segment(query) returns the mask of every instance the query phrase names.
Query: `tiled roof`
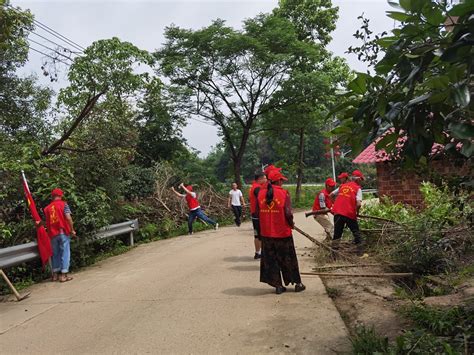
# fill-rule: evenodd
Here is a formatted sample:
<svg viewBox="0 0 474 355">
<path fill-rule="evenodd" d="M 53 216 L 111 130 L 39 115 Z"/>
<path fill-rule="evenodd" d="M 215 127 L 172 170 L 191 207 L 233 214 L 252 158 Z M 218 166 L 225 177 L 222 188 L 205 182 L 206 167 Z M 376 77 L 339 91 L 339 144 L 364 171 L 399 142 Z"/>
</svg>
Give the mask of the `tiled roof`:
<svg viewBox="0 0 474 355">
<path fill-rule="evenodd" d="M 378 138 L 362 151 L 353 161 L 353 163 L 358 164 L 371 164 L 393 160 L 395 160 L 398 155 L 397 148 L 402 148 L 405 141 L 407 137 L 402 137 L 398 138 L 397 146 L 392 154 L 387 154 L 385 150 L 383 149 L 376 150 L 376 144 L 384 135 Z M 444 146 L 436 143 L 432 146 L 431 156 L 432 156 L 442 151 Z M 389 132 L 393 132 L 393 130 L 389 130 Z"/>
</svg>

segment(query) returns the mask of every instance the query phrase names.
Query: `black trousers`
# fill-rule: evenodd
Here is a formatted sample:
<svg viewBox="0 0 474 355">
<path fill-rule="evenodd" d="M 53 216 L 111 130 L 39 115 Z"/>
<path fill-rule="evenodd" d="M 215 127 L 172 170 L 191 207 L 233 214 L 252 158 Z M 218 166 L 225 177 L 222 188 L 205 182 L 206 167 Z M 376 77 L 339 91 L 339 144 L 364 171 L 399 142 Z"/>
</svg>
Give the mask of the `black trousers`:
<svg viewBox="0 0 474 355">
<path fill-rule="evenodd" d="M 358 221 L 345 216 L 336 214 L 334 217 L 334 235 L 333 240 L 341 239 L 345 225 L 346 227 L 346 224 L 351 231 L 353 235 L 355 243 L 360 243 L 361 239 Z"/>
<path fill-rule="evenodd" d="M 271 238 L 262 236 L 262 256 L 260 264 L 260 282 L 269 284 L 274 287 L 291 284 L 297 284 L 301 283 L 301 279 L 299 271 L 299 267 L 293 239 L 292 235 L 285 238 Z"/>
<path fill-rule="evenodd" d="M 240 226 L 241 222 L 242 210 L 242 206 L 236 206 L 232 205 L 232 208 L 235 218 L 234 220 L 236 225 L 239 226 Z"/>
</svg>

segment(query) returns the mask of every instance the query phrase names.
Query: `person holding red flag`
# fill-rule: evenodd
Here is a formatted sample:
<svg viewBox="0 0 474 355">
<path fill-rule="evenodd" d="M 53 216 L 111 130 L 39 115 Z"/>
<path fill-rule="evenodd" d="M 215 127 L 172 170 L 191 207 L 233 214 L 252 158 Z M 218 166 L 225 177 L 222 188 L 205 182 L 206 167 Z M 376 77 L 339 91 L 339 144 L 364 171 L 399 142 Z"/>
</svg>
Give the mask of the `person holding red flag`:
<svg viewBox="0 0 474 355">
<path fill-rule="evenodd" d="M 361 239 L 357 217 L 360 208 L 362 203 L 362 196 L 361 181 L 364 180 L 364 175 L 358 170 L 354 170 L 352 174 L 352 181 L 343 184 L 337 189 L 330 194 L 333 195 L 337 195 L 332 209 L 334 216 L 334 234 L 333 241 L 337 244 L 342 237 L 344 228 L 347 224 L 353 235 L 354 239 L 354 244 L 361 244 Z"/>
<path fill-rule="evenodd" d="M 53 277 L 53 281 L 67 282 L 73 279 L 72 277 L 68 276 L 70 264 L 70 236 L 75 237 L 76 233 L 74 229 L 70 208 L 67 203 L 63 200 L 63 191 L 58 188 L 54 188 L 51 193 L 52 201 L 44 210 L 46 218 L 46 223 L 48 234 L 51 239 L 53 250 L 52 265 Z"/>
<path fill-rule="evenodd" d="M 267 181 L 267 177 L 263 171 L 257 171 L 255 174 L 255 179 L 251 186 L 249 192 L 250 210 L 254 233 L 254 240 L 255 252 L 254 259 L 261 259 L 261 241 L 259 221 L 257 213 L 257 200 L 258 194 L 261 188 L 265 185 Z"/>
<path fill-rule="evenodd" d="M 331 211 L 333 203 L 332 199 L 330 197 L 330 193 L 335 189 L 336 183 L 332 178 L 328 178 L 325 182 L 325 188 L 319 192 L 314 201 L 312 211 L 321 211 L 322 214 L 318 214 L 314 215 L 314 219 L 323 227 L 326 234 L 327 238 L 331 238 L 334 230 L 334 226 L 328 215 Z"/>
<path fill-rule="evenodd" d="M 294 225 L 290 196 L 288 192 L 282 188 L 283 181 L 288 179 L 280 173 L 280 169 L 273 169 L 268 172 L 269 183 L 259 191 L 257 199 L 257 213 L 260 224 L 260 230 L 262 241 L 262 253 L 260 269 L 260 281 L 266 283 L 275 288 L 276 294 L 280 294 L 286 291 L 286 287 L 283 286 L 282 277 L 285 285 L 295 284 L 295 292 L 299 292 L 304 291 L 306 287 L 301 283 L 301 279 L 296 252 L 292 235 L 292 229 Z"/>
</svg>

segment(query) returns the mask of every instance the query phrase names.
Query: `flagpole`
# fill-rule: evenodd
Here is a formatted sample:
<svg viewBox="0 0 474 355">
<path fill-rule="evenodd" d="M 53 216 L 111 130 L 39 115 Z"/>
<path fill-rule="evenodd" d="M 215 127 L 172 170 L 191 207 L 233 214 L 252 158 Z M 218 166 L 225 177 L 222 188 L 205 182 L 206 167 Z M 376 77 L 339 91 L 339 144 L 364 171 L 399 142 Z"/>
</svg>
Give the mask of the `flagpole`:
<svg viewBox="0 0 474 355">
<path fill-rule="evenodd" d="M 31 194 L 27 180 L 25 175 L 24 170 L 21 170 L 22 178 L 25 185 L 29 193 Z M 48 264 L 50 268 L 51 276 L 53 279 L 54 275 L 53 270 L 51 257 L 49 257 L 48 260 Z M 35 227 L 37 227 L 36 222 L 35 223 Z"/>
</svg>

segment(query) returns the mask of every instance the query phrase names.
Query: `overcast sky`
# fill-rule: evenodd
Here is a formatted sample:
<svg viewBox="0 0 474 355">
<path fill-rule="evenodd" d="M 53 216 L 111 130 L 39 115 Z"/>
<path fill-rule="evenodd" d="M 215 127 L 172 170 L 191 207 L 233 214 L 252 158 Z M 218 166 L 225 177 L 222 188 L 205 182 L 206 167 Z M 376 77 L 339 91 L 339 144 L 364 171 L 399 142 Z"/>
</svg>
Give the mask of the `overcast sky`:
<svg viewBox="0 0 474 355">
<path fill-rule="evenodd" d="M 37 20 L 85 47 L 91 44 L 94 40 L 116 37 L 133 43 L 140 48 L 152 51 L 158 49 L 164 41 L 163 33 L 165 27 L 171 24 L 194 29 L 209 25 L 212 20 L 218 18 L 226 20 L 228 25 L 239 28 L 243 19 L 251 17 L 263 12 L 270 12 L 277 4 L 278 0 L 174 0 L 28 0 L 10 0 L 12 5 L 30 9 Z M 358 44 L 352 35 L 361 26 L 357 16 L 363 13 L 371 20 L 371 29 L 376 33 L 393 29 L 394 22 L 384 15 L 390 8 L 385 0 L 333 0 L 333 4 L 340 7 L 339 18 L 329 49 L 339 56 L 346 58 L 352 69 L 359 71 L 366 71 L 365 65 L 357 61 L 356 56 L 344 54 L 349 46 Z M 200 151 L 204 157 L 219 140 L 216 128 L 191 120 L 184 130 L 184 135 L 189 145 Z M 23 72 L 41 74 L 41 54 L 31 53 L 29 62 Z M 55 90 L 65 83 L 64 72 L 58 83 L 53 86 Z M 46 84 L 51 85 L 46 79 L 42 79 Z"/>
</svg>

